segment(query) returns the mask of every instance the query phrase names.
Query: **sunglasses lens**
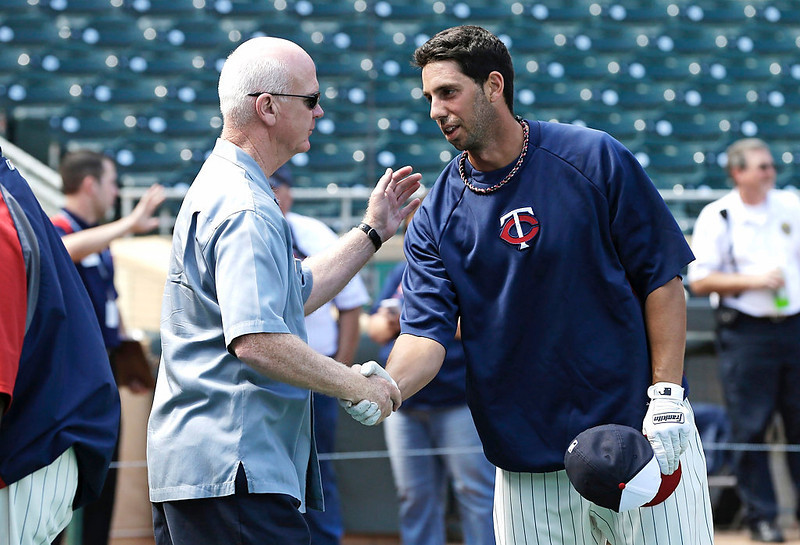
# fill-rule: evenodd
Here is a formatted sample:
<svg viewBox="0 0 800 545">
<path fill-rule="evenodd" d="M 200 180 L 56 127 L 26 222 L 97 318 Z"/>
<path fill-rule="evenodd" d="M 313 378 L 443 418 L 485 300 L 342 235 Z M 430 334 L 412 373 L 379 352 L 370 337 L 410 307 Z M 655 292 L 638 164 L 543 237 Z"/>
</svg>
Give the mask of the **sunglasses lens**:
<svg viewBox="0 0 800 545">
<path fill-rule="evenodd" d="M 316 107 L 319 102 L 320 98 L 320 93 L 318 92 L 313 95 L 305 98 L 305 103 L 307 107 L 311 110 L 312 110 Z"/>
</svg>

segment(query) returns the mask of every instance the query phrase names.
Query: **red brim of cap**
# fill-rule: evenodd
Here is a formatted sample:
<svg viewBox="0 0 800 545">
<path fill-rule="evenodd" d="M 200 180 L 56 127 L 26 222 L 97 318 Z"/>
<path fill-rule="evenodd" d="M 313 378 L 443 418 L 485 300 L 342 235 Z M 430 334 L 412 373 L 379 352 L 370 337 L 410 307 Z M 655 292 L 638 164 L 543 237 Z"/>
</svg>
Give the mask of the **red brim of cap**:
<svg viewBox="0 0 800 545">
<path fill-rule="evenodd" d="M 656 496 L 649 502 L 643 505 L 642 507 L 649 507 L 657 505 L 666 500 L 674 491 L 680 482 L 682 471 L 680 463 L 674 473 L 670 475 L 666 475 L 662 474 L 662 481 Z"/>
</svg>

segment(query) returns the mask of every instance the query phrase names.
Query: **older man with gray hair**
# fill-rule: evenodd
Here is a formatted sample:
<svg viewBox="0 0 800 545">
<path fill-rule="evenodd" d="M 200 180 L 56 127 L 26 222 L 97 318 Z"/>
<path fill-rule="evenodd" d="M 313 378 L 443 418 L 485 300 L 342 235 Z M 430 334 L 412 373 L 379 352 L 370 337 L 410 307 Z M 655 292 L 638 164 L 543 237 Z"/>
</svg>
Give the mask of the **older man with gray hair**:
<svg viewBox="0 0 800 545">
<path fill-rule="evenodd" d="M 322 506 L 318 465 L 312 431 L 310 389 L 365 408 L 353 416 L 375 420 L 385 417 L 401 404 L 398 387 L 379 375 L 366 376 L 357 365 L 350 368 L 309 348 L 303 317 L 333 297 L 397 229 L 401 221 L 419 205 L 418 198 L 403 206 L 419 186 L 420 176 L 409 167 L 384 172 L 371 195 L 362 223 L 339 239 L 336 245 L 299 263 L 293 256 L 290 229 L 276 202 L 267 178 L 295 154 L 308 151 L 315 121 L 323 115 L 314 62 L 302 48 L 287 40 L 260 36 L 243 43 L 225 61 L 218 84 L 223 122 L 222 135 L 188 191 L 176 221 L 162 313 L 162 358 L 148 430 L 148 470 L 156 540 L 159 545 L 208 543 L 309 544 L 309 531 L 300 512 Z"/>
</svg>

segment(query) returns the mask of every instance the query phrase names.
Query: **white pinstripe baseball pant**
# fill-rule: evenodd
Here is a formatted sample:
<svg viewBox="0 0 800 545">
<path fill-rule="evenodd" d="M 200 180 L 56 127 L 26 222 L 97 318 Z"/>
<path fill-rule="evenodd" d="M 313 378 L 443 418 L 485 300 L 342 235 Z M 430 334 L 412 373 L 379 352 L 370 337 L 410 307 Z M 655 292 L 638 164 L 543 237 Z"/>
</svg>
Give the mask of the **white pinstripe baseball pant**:
<svg viewBox="0 0 800 545">
<path fill-rule="evenodd" d="M 618 513 L 598 506 L 584 499 L 572 486 L 564 470 L 545 473 L 517 473 L 498 469 L 496 477 L 494 515 L 497 545 L 604 545 L 607 539 L 611 545 L 713 545 L 713 525 L 705 458 L 696 428 L 686 453 L 681 456 L 682 480 L 673 494 L 660 505 Z M 685 403 L 693 420 L 693 413 L 687 399 Z"/>
<path fill-rule="evenodd" d="M 36 545 L 49 544 L 67 526 L 72 516 L 72 505 L 77 488 L 78 478 L 78 468 L 73 448 L 69 448 L 51 464 L 0 490 L 0 545 Z"/>
</svg>

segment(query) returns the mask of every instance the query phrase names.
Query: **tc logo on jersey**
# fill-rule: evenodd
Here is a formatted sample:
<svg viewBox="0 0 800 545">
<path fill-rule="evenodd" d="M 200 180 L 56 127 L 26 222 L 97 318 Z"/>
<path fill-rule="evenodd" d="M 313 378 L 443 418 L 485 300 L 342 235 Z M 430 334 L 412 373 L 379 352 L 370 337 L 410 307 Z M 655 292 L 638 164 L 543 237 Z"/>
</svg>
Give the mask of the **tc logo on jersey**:
<svg viewBox="0 0 800 545">
<path fill-rule="evenodd" d="M 528 248 L 530 242 L 538 235 L 540 227 L 539 221 L 534 215 L 532 207 L 523 207 L 511 211 L 501 217 L 500 220 L 501 227 L 500 238 L 511 245 L 518 245 L 520 251 Z"/>
</svg>

